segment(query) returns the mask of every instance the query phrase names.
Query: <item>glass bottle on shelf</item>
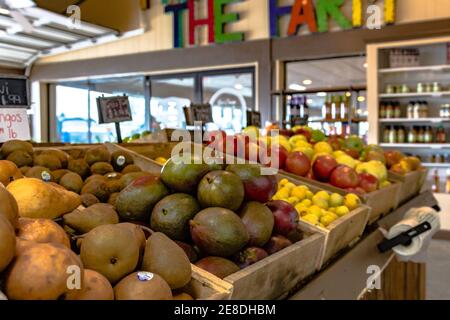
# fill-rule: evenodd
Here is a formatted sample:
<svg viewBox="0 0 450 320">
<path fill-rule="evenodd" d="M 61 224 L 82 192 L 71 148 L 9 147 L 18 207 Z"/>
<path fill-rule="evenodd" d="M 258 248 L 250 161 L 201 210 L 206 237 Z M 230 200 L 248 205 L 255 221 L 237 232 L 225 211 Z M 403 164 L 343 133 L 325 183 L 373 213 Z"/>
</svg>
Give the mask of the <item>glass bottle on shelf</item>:
<svg viewBox="0 0 450 320">
<path fill-rule="evenodd" d="M 413 119 L 414 117 L 414 102 L 410 101 L 407 107 L 407 118 L 409 119 Z"/>
<path fill-rule="evenodd" d="M 416 143 L 417 139 L 417 134 L 416 127 L 412 127 L 409 131 L 407 137 L 408 143 Z"/>
<path fill-rule="evenodd" d="M 399 102 L 395 102 L 394 105 L 394 118 L 401 118 L 401 109 L 400 104 Z"/>
<path fill-rule="evenodd" d="M 393 144 L 397 143 L 397 128 L 393 126 L 391 126 L 389 133 L 389 143 Z"/>
<path fill-rule="evenodd" d="M 341 100 L 340 115 L 340 119 L 348 122 L 349 118 L 350 98 L 345 95 L 343 95 Z"/>
<path fill-rule="evenodd" d="M 432 163 L 436 163 L 436 155 L 433 154 L 431 157 L 430 162 Z"/>
<path fill-rule="evenodd" d="M 424 143 L 425 132 L 424 127 L 419 127 L 418 133 L 417 136 L 417 142 L 420 143 Z"/>
<path fill-rule="evenodd" d="M 386 118 L 388 118 L 389 119 L 394 117 L 394 110 L 392 104 L 392 102 L 387 102 L 386 107 Z"/>
<path fill-rule="evenodd" d="M 380 105 L 379 112 L 379 117 L 382 119 L 386 118 L 386 106 L 384 102 L 383 101 Z"/>
<path fill-rule="evenodd" d="M 327 98 L 325 105 L 325 114 L 323 118 L 326 120 L 330 120 L 332 119 L 331 114 L 332 105 L 334 101 L 334 97 L 330 95 L 328 95 Z"/>
<path fill-rule="evenodd" d="M 432 129 L 430 126 L 428 126 L 425 131 L 424 136 L 424 142 L 427 143 L 432 143 L 433 138 L 433 134 Z"/>
<path fill-rule="evenodd" d="M 340 103 L 340 97 L 337 95 L 335 95 L 333 101 L 331 105 L 331 110 L 330 119 L 334 120 L 338 120 L 339 109 Z"/>
<path fill-rule="evenodd" d="M 388 143 L 389 143 L 390 135 L 390 129 L 389 127 L 385 127 L 383 133 L 383 142 Z"/>
<path fill-rule="evenodd" d="M 416 101 L 414 104 L 413 113 L 413 118 L 415 119 L 419 119 L 420 117 L 421 104 L 420 101 Z"/>
<path fill-rule="evenodd" d="M 434 172 L 433 176 L 433 180 L 432 191 L 435 193 L 439 193 L 440 191 L 439 184 L 440 186 L 440 181 L 439 174 L 437 169 L 435 169 Z"/>
<path fill-rule="evenodd" d="M 402 126 L 400 126 L 397 131 L 397 143 L 405 143 L 406 137 L 405 128 Z"/>
<path fill-rule="evenodd" d="M 443 127 L 439 127 L 439 128 L 436 134 L 436 142 L 439 143 L 446 143 L 446 133 Z"/>
<path fill-rule="evenodd" d="M 428 113 L 429 115 L 428 108 L 429 110 L 427 101 L 422 101 L 420 105 L 420 107 L 419 114 L 420 118 L 428 118 Z"/>
</svg>

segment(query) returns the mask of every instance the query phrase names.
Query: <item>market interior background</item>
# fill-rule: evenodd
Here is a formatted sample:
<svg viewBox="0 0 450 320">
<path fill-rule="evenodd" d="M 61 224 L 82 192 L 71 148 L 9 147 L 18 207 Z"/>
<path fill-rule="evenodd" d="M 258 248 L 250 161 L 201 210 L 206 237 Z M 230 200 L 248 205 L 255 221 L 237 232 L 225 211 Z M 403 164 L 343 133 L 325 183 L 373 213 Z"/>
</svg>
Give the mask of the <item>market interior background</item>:
<svg viewBox="0 0 450 320">
<path fill-rule="evenodd" d="M 286 36 L 288 18 L 280 18 L 278 37 L 271 37 L 269 31 L 268 4 L 262 0 L 248 0 L 230 4 L 228 10 L 238 12 L 241 19 L 227 27 L 227 32 L 243 32 L 246 40 L 225 44 L 209 44 L 206 27 L 196 33 L 195 46 L 183 44 L 183 48 L 174 48 L 173 16 L 164 12 L 163 1 L 115 0 L 55 1 L 35 0 L 36 7 L 28 7 L 28 0 L 20 11 L 34 26 L 30 34 L 21 29 L 10 10 L 0 9 L 0 75 L 24 75 L 30 79 L 31 99 L 29 114 L 33 141 L 39 142 L 90 143 L 115 142 L 117 138 L 114 124 L 99 124 L 96 101 L 99 96 L 129 95 L 134 120 L 120 124 L 123 136 L 128 137 L 157 128 L 187 128 L 182 108 L 191 103 L 208 103 L 212 105 L 214 123 L 208 129 L 221 129 L 231 134 L 239 132 L 246 126 L 246 110 L 260 111 L 264 125 L 273 122 L 288 124 L 297 108 L 309 108 L 308 125 L 331 134 L 355 134 L 386 149 L 395 148 L 412 155 L 419 156 L 429 169 L 428 186 L 434 188 L 441 206 L 442 228 L 450 232 L 450 194 L 450 98 L 450 2 L 446 0 L 396 0 L 396 22 L 377 31 L 359 27 L 342 32 L 333 21 L 325 34 L 311 34 L 303 26 L 296 36 Z M 448 239 L 435 239 L 431 245 L 429 266 L 427 270 L 427 296 L 436 299 L 450 299 L 448 267 L 450 263 Z M 412 50 L 419 60 L 419 66 L 409 68 L 389 68 L 389 53 L 392 48 Z M 58 19 L 66 16 L 69 5 L 79 6 L 83 23 L 81 29 L 70 29 Z M 322 108 L 328 100 L 346 104 L 347 110 L 343 120 L 327 119 Z M 351 15 L 351 1 L 346 1 L 343 11 Z M 205 8 L 198 6 L 197 15 L 205 14 Z M 185 27 L 183 39 L 188 39 L 188 31 Z M 293 4 L 283 0 L 278 4 Z"/>
</svg>

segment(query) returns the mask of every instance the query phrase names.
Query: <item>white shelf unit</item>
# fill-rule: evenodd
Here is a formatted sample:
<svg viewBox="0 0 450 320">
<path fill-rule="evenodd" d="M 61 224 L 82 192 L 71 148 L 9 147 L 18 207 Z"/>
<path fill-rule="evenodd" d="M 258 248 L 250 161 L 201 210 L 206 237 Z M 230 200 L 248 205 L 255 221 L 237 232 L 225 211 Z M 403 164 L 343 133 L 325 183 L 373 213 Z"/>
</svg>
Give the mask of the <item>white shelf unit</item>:
<svg viewBox="0 0 450 320">
<path fill-rule="evenodd" d="M 429 92 L 419 93 L 415 92 L 405 93 L 399 93 L 391 94 L 383 93 L 379 94 L 379 98 L 382 99 L 393 99 L 414 98 L 435 98 L 450 97 L 450 91 L 444 91 L 440 92 Z"/>
<path fill-rule="evenodd" d="M 436 124 L 443 123 L 450 123 L 450 118 L 419 118 L 415 119 L 407 118 L 384 118 L 379 120 L 380 123 L 388 123 L 386 124 L 393 123 L 412 123 L 410 124 L 419 123 L 424 123 L 433 124 L 438 123 Z"/>
<path fill-rule="evenodd" d="M 388 148 L 411 149 L 426 149 L 433 150 L 446 149 L 450 149 L 450 143 L 443 144 L 435 143 L 380 143 L 379 145 L 384 148 Z"/>
<path fill-rule="evenodd" d="M 443 65 L 438 65 L 422 66 L 412 67 L 390 68 L 384 68 L 377 71 L 381 74 L 395 73 L 416 72 L 441 72 L 450 71 L 450 66 L 449 64 L 445 64 Z"/>
<path fill-rule="evenodd" d="M 450 41 L 450 36 L 405 40 L 372 44 L 367 45 L 367 61 L 368 65 L 367 74 L 367 100 L 369 116 L 369 132 L 368 143 L 377 144 L 388 150 L 398 150 L 404 153 L 421 157 L 425 167 L 429 168 L 432 175 L 437 169 L 441 181 L 446 181 L 446 171 L 450 169 L 450 163 L 433 163 L 433 156 L 441 156 L 447 159 L 450 154 L 450 119 L 439 117 L 440 106 L 444 104 L 450 104 L 450 63 L 447 59 L 447 45 Z M 407 143 L 382 143 L 382 138 L 385 128 L 391 126 L 403 126 L 408 130 L 413 127 L 418 127 L 428 126 L 433 128 L 434 136 L 437 129 L 441 127 L 446 131 L 446 143 L 432 143 L 428 144 L 420 143 L 411 144 Z M 419 49 L 420 55 L 419 66 L 395 68 L 391 68 L 389 62 L 389 49 L 408 49 L 410 48 Z M 413 101 L 426 101 L 429 107 L 428 117 L 419 119 L 406 119 L 406 106 Z M 379 119 L 379 107 L 382 102 L 399 102 L 403 111 L 400 118 L 392 119 Z M 418 82 L 425 86 L 436 82 L 440 84 L 440 92 L 428 92 L 420 93 L 416 92 Z M 398 86 L 405 85 L 409 87 L 410 93 L 386 94 L 387 85 Z M 433 178 L 429 176 L 429 182 Z"/>
</svg>

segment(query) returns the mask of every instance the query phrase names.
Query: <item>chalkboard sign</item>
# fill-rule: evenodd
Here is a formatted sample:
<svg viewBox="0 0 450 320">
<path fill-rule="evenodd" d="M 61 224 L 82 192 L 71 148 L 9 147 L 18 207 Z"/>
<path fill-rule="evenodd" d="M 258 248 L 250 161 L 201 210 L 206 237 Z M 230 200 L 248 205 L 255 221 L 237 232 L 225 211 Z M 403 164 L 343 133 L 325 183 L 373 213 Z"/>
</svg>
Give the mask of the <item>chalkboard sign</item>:
<svg viewBox="0 0 450 320">
<path fill-rule="evenodd" d="M 200 121 L 204 124 L 213 122 L 212 112 L 212 108 L 210 104 L 192 104 L 188 107 L 184 107 L 184 112 L 186 120 L 186 124 L 189 125 L 194 125 L 194 121 Z"/>
<path fill-rule="evenodd" d="M 127 121 L 131 121 L 132 119 L 131 110 L 129 102 L 128 96 L 117 96 L 113 97 L 101 97 L 97 98 L 97 103 L 99 119 L 99 124 L 111 123 L 115 123 Z"/>
<path fill-rule="evenodd" d="M 0 107 L 3 108 L 14 108 L 21 107 L 26 108 L 30 106 L 29 99 L 29 86 L 28 79 L 24 77 L 15 76 L 7 75 L 0 75 Z"/>
<path fill-rule="evenodd" d="M 260 112 L 252 111 L 247 111 L 247 126 L 255 126 L 259 128 L 261 128 L 261 116 Z"/>
</svg>

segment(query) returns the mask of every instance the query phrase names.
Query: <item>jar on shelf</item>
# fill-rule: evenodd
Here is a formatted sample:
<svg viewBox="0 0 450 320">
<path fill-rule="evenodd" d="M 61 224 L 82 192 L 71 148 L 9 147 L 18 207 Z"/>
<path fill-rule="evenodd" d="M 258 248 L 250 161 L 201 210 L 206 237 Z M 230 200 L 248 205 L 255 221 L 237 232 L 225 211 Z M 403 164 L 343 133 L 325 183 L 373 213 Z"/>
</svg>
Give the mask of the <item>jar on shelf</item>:
<svg viewBox="0 0 450 320">
<path fill-rule="evenodd" d="M 446 143 L 446 133 L 443 127 L 441 127 L 443 126 L 439 127 L 436 133 L 436 139 L 435 139 L 437 143 Z"/>
<path fill-rule="evenodd" d="M 385 90 L 387 94 L 394 94 L 395 92 L 395 87 L 393 85 L 389 84 L 386 86 L 386 90 Z"/>
<path fill-rule="evenodd" d="M 401 103 L 397 102 L 395 103 L 394 104 L 394 118 L 401 118 L 401 109 L 400 104 Z"/>
<path fill-rule="evenodd" d="M 392 102 L 387 102 L 386 105 L 386 118 L 388 118 L 389 119 L 394 117 L 394 108 L 392 104 Z"/>
<path fill-rule="evenodd" d="M 424 92 L 430 93 L 433 92 L 433 85 L 430 83 L 428 83 L 426 84 L 424 90 L 425 88 Z"/>
<path fill-rule="evenodd" d="M 426 101 L 422 101 L 421 103 L 420 101 L 419 114 L 419 118 L 428 118 L 428 103 Z"/>
<path fill-rule="evenodd" d="M 410 101 L 407 107 L 407 118 L 409 119 L 413 119 L 414 117 L 414 102 Z"/>
<path fill-rule="evenodd" d="M 390 133 L 390 127 L 385 127 L 383 133 L 383 142 L 385 143 L 389 143 Z"/>
<path fill-rule="evenodd" d="M 418 83 L 417 86 L 417 93 L 423 93 L 424 91 L 424 87 L 423 83 Z"/>
<path fill-rule="evenodd" d="M 425 130 L 424 127 L 419 127 L 419 129 L 417 135 L 417 142 L 420 143 L 424 143 L 425 134 Z"/>
<path fill-rule="evenodd" d="M 439 83 L 438 82 L 434 82 L 433 85 L 432 91 L 436 93 L 441 91 L 441 87 Z"/>
<path fill-rule="evenodd" d="M 433 139 L 433 134 L 432 129 L 429 125 L 425 130 L 424 137 L 424 143 L 432 143 Z"/>
<path fill-rule="evenodd" d="M 401 93 L 408 93 L 410 92 L 410 88 L 405 84 L 404 83 L 401 87 Z"/>
<path fill-rule="evenodd" d="M 413 118 L 415 119 L 419 119 L 420 117 L 421 104 L 420 101 L 416 101 L 414 104 L 413 113 Z"/>
<path fill-rule="evenodd" d="M 379 117 L 383 119 L 384 118 L 386 118 L 386 107 L 385 103 L 381 103 L 380 106 L 379 113 Z"/>
<path fill-rule="evenodd" d="M 410 143 L 416 143 L 417 141 L 417 132 L 416 127 L 412 127 L 408 132 L 407 137 L 407 142 Z"/>
<path fill-rule="evenodd" d="M 389 132 L 389 143 L 393 144 L 397 143 L 397 128 L 392 126 L 391 126 L 391 128 Z"/>
<path fill-rule="evenodd" d="M 402 126 L 400 126 L 397 131 L 397 143 L 405 143 L 406 139 L 406 132 L 404 127 Z"/>
</svg>

